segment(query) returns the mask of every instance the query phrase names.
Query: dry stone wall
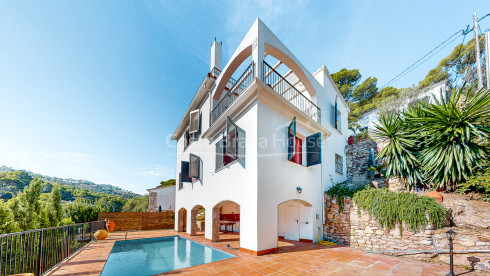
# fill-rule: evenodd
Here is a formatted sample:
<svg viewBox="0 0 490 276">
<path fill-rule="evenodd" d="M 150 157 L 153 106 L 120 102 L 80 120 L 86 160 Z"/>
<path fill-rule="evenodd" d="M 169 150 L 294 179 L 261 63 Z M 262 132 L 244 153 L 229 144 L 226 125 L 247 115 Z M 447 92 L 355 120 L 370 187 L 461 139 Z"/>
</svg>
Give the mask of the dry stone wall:
<svg viewBox="0 0 490 276">
<path fill-rule="evenodd" d="M 364 210 L 359 213 L 357 208 L 350 198 L 345 198 L 343 212 L 339 211 L 337 201 L 326 195 L 324 238 L 338 243 L 371 251 L 404 251 L 449 251 L 448 241 L 445 235 L 449 228 L 436 229 L 432 224 L 419 231 L 413 232 L 404 226 L 401 233 L 398 224 L 393 230 L 385 230 L 378 224 L 375 218 L 371 218 Z M 490 249 L 490 229 L 480 228 L 454 227 L 453 230 L 458 233 L 454 241 L 454 248 L 456 252 L 454 261 L 456 265 L 469 266 L 468 257 L 473 256 L 479 258 L 480 262 L 476 263 L 475 269 L 490 272 L 490 252 L 481 252 Z M 425 253 L 409 252 L 404 253 L 384 252 L 384 254 L 392 254 L 425 261 L 449 263 L 449 257 L 447 253 L 429 252 Z"/>
<path fill-rule="evenodd" d="M 150 192 L 149 195 L 149 200 L 148 211 L 151 212 L 156 212 L 158 211 L 157 200 L 157 193 L 155 192 Z"/>
<path fill-rule="evenodd" d="M 367 170 L 372 164 L 372 156 L 371 152 L 373 152 L 374 158 L 378 153 L 378 144 L 374 141 L 365 137 L 364 139 L 356 139 L 352 145 L 346 145 L 346 153 L 347 179 L 356 186 L 367 185 L 371 185 L 379 188 L 388 187 L 388 182 L 385 177 L 371 178 L 371 172 Z M 379 164 L 379 161 L 374 161 L 378 164 Z"/>
</svg>

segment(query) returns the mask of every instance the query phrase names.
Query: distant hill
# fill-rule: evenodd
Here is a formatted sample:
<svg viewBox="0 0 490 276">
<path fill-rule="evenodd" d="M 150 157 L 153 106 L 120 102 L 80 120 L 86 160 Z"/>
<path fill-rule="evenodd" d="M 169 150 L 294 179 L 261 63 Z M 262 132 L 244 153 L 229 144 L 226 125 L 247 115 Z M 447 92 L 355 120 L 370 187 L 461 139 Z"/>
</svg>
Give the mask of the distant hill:
<svg viewBox="0 0 490 276">
<path fill-rule="evenodd" d="M 0 166 L 0 193 L 5 194 L 9 193 L 15 195 L 24 189 L 34 177 L 39 177 L 45 182 L 53 184 L 57 182 L 65 186 L 71 186 L 82 189 L 116 196 L 120 196 L 127 198 L 141 197 L 141 195 L 109 184 L 97 184 L 86 180 L 66 179 L 38 174 L 24 170 L 15 170 L 12 168 L 5 166 Z"/>
</svg>

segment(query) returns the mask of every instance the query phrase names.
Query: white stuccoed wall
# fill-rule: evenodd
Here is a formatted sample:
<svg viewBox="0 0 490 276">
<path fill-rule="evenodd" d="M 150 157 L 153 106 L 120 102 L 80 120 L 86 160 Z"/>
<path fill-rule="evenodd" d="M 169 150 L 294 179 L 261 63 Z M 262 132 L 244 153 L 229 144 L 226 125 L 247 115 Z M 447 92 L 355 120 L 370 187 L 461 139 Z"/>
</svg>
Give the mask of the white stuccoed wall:
<svg viewBox="0 0 490 276">
<path fill-rule="evenodd" d="M 333 111 L 335 100 L 339 95 L 326 69 L 321 68 L 313 75 L 306 70 L 293 55 L 261 21 L 257 20 L 242 41 L 216 82 L 217 88 L 224 88 L 224 84 L 220 81 L 240 64 L 233 64 L 234 58 L 243 58 L 244 51 L 252 45 L 252 57 L 256 65 L 256 72 L 259 77 L 265 48 L 269 47 L 270 54 L 275 53 L 278 59 L 288 59 L 290 65 L 303 72 L 303 77 L 299 76 L 312 94 L 307 96 L 322 110 L 321 125 L 332 135 L 322 137 L 322 164 L 306 167 L 287 161 L 287 127 L 293 118 L 292 112 L 276 110 L 270 106 L 283 106 L 269 99 L 267 104 L 263 100 L 251 99 L 251 105 L 239 117 L 234 119 L 239 128 L 245 132 L 245 163 L 236 162 L 219 171 L 215 171 L 216 157 L 215 144 L 223 136 L 219 134 L 210 140 L 201 137 L 198 141 L 193 142 L 184 152 L 182 135 L 178 140 L 177 149 L 176 179 L 180 170 L 180 160 L 189 161 L 189 152 L 201 157 L 203 166 L 201 180 L 191 183 L 184 183 L 184 189 L 176 191 L 176 231 L 178 220 L 178 210 L 184 207 L 187 211 L 187 230 L 190 234 L 191 209 L 197 205 L 203 206 L 206 210 L 205 238 L 212 239 L 212 208 L 224 200 L 230 200 L 240 205 L 240 247 L 255 251 L 259 251 L 277 247 L 278 233 L 278 207 L 281 203 L 291 200 L 302 200 L 312 205 L 309 226 L 312 232 L 307 234 L 315 241 L 323 228 L 323 193 L 332 185 L 331 178 L 338 182 L 345 180 L 346 170 L 345 146 L 347 142 L 347 122 L 348 108 L 339 97 L 338 107 L 342 114 L 340 118 L 342 128 L 340 132 L 333 127 Z M 208 129 L 211 100 L 209 96 L 201 106 L 202 118 L 202 134 Z M 309 123 L 298 120 L 297 130 L 303 137 L 319 132 Z M 335 152 L 343 157 L 345 171 L 341 174 L 335 172 Z M 271 146 L 275 139 L 281 140 L 278 145 Z M 302 194 L 296 191 L 297 186 L 302 188 Z M 264 140 L 270 144 L 266 146 L 260 144 Z M 249 89 L 246 93 L 256 92 Z"/>
<path fill-rule="evenodd" d="M 193 183 L 184 182 L 184 189 L 177 190 L 176 211 L 176 222 L 178 222 L 178 210 L 183 207 L 187 210 L 187 232 L 190 233 L 191 209 L 198 204 L 205 208 L 205 238 L 212 239 L 212 208 L 224 200 L 230 200 L 240 205 L 240 246 L 252 250 L 257 250 L 256 232 L 257 226 L 257 147 L 256 143 L 257 131 L 257 105 L 252 105 L 246 113 L 235 121 L 240 128 L 246 132 L 246 154 L 244 167 L 240 162 L 233 163 L 216 172 L 216 158 L 215 145 L 222 137 L 221 133 L 212 142 L 202 138 L 192 143 L 183 153 L 183 138 L 179 139 L 177 146 L 177 179 L 180 171 L 180 160 L 189 161 L 189 152 L 198 155 L 203 161 L 202 179 Z M 209 123 L 209 104 L 205 102 L 202 109 L 203 115 L 203 132 L 207 130 Z"/>
<path fill-rule="evenodd" d="M 176 190 L 176 186 L 174 185 L 175 186 L 170 186 L 158 188 L 150 189 L 147 191 L 151 192 L 155 192 L 157 195 L 156 211 L 157 209 L 158 211 L 158 207 L 161 206 L 162 210 L 175 210 L 175 202 Z"/>
<path fill-rule="evenodd" d="M 332 80 L 326 67 L 322 67 L 314 73 L 315 78 L 317 82 L 313 82 L 315 85 L 318 92 L 318 106 L 321 108 L 322 112 L 321 124 L 333 134 L 323 141 L 322 152 L 323 182 L 323 187 L 326 192 L 333 184 L 331 178 L 336 182 L 343 182 L 346 178 L 346 163 L 345 146 L 347 145 L 348 133 L 348 108 L 337 91 L 336 87 Z M 333 110 L 336 98 L 337 96 L 338 109 L 341 113 L 341 116 L 337 118 L 340 122 L 340 131 L 334 128 L 333 123 Z M 343 158 L 343 173 L 341 174 L 335 172 L 335 153 L 341 155 Z"/>
<path fill-rule="evenodd" d="M 280 115 L 263 103 L 259 103 L 259 111 L 258 132 L 260 138 L 266 138 L 267 141 L 281 140 L 275 145 L 269 145 L 266 147 L 259 147 L 258 174 L 258 212 L 257 216 L 258 224 L 258 251 L 277 247 L 278 233 L 278 208 L 280 204 L 289 200 L 295 200 L 297 199 L 305 201 L 312 205 L 313 219 L 309 224 L 313 232 L 314 241 L 318 235 L 318 226 L 322 230 L 322 209 L 323 203 L 321 185 L 321 165 L 317 165 L 308 167 L 291 162 L 287 160 L 287 144 L 282 141 L 287 141 L 287 127 L 292 119 Z M 297 132 L 307 136 L 312 135 L 297 123 Z M 298 193 L 296 189 L 299 185 L 302 189 L 302 193 Z M 315 214 L 319 214 L 319 219 L 317 219 Z"/>
</svg>

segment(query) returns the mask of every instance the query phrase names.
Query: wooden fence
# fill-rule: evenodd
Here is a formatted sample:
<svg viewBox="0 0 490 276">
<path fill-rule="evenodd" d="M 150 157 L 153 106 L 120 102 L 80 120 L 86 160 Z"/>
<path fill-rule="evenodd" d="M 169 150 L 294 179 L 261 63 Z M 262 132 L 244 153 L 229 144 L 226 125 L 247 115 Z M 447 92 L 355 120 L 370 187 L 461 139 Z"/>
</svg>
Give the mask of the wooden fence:
<svg viewBox="0 0 490 276">
<path fill-rule="evenodd" d="M 168 229 L 174 229 L 174 211 L 165 211 L 159 212 L 102 212 L 97 215 L 99 220 L 109 219 L 115 221 L 115 231 L 130 231 L 145 230 Z"/>
</svg>

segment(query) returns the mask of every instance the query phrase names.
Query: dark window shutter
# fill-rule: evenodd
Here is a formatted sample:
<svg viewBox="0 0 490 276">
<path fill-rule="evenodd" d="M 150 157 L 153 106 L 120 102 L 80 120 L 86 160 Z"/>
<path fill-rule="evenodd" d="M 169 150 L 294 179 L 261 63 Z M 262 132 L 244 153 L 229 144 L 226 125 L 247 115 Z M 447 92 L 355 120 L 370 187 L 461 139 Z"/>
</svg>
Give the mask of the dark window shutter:
<svg viewBox="0 0 490 276">
<path fill-rule="evenodd" d="M 179 173 L 179 179 L 178 177 L 179 185 L 179 190 L 183 188 L 182 175 L 182 173 Z"/>
<path fill-rule="evenodd" d="M 190 113 L 190 118 L 189 133 L 194 135 L 200 132 L 200 114 L 199 110 L 195 110 L 191 112 Z"/>
<path fill-rule="evenodd" d="M 335 101 L 334 114 L 334 123 L 335 129 L 338 129 L 338 112 L 337 97 Z"/>
<path fill-rule="evenodd" d="M 200 178 L 200 158 L 197 156 L 193 154 L 190 154 L 190 166 L 189 175 L 191 178 L 198 179 Z"/>
<path fill-rule="evenodd" d="M 245 133 L 239 130 L 238 128 L 237 135 L 238 133 L 237 142 L 237 155 L 238 155 L 237 159 L 241 160 L 243 163 L 245 156 Z"/>
<path fill-rule="evenodd" d="M 237 158 L 238 144 L 237 146 L 238 140 L 238 128 L 234 122 L 228 116 L 227 120 L 226 129 L 226 154 L 230 156 L 231 158 L 235 159 Z"/>
<path fill-rule="evenodd" d="M 216 143 L 216 169 L 219 169 L 224 166 L 224 158 L 223 154 L 224 150 L 224 140 L 222 139 Z"/>
<path fill-rule="evenodd" d="M 321 162 L 321 134 L 320 132 L 307 137 L 306 136 L 307 160 L 307 166 L 311 166 L 313 165 L 320 164 Z"/>
<path fill-rule="evenodd" d="M 189 162 L 183 161 L 181 161 L 181 181 L 184 182 L 192 182 L 192 180 L 189 176 Z"/>
<path fill-rule="evenodd" d="M 184 134 L 184 150 L 190 143 L 190 138 L 189 129 L 187 129 Z"/>
<path fill-rule="evenodd" d="M 288 160 L 292 160 L 295 155 L 296 143 L 296 117 L 294 117 L 292 121 L 288 127 Z"/>
</svg>

